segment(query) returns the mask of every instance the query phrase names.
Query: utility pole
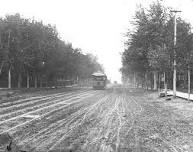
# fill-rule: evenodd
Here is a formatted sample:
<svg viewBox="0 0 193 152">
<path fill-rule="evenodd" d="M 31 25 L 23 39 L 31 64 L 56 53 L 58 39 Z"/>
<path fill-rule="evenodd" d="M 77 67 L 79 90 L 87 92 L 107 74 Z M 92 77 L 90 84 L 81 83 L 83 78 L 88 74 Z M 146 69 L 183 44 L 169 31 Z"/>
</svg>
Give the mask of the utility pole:
<svg viewBox="0 0 193 152">
<path fill-rule="evenodd" d="M 11 89 L 11 61 L 9 61 L 9 65 L 8 78 L 8 88 Z M 8 38 L 8 50 L 10 54 L 10 40 L 11 36 L 11 32 L 9 29 L 8 33 L 9 31 Z M 10 59 L 9 58 L 9 60 L 10 60 Z"/>
<path fill-rule="evenodd" d="M 176 13 L 180 12 L 182 11 L 175 10 L 170 11 L 174 13 L 174 60 L 173 64 L 174 68 L 173 75 L 173 96 L 175 99 L 176 95 L 176 37 L 177 33 L 176 20 Z"/>
</svg>

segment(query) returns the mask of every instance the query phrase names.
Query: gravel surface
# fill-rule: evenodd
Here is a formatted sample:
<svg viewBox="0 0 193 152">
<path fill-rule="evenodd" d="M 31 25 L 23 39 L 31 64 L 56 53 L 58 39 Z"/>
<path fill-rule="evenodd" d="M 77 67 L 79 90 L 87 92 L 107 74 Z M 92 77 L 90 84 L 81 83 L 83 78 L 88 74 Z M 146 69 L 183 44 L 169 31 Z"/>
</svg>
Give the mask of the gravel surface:
<svg viewBox="0 0 193 152">
<path fill-rule="evenodd" d="M 182 99 L 177 99 L 166 100 L 166 98 L 158 98 L 158 93 L 154 92 L 148 92 L 141 89 L 137 89 L 125 88 L 120 86 L 103 90 L 76 90 L 72 90 L 65 92 L 57 91 L 53 93 L 30 97 L 31 98 L 22 98 L 17 100 L 4 102 L 0 104 L 0 131 L 2 135 L 8 133 L 11 137 L 18 148 L 12 151 L 16 152 L 22 149 L 32 152 L 71 152 L 156 152 L 193 152 L 193 103 L 187 101 Z M 1 149 L 6 148 L 6 143 L 0 145 Z M 1 143 L 1 135 L 0 140 Z"/>
</svg>

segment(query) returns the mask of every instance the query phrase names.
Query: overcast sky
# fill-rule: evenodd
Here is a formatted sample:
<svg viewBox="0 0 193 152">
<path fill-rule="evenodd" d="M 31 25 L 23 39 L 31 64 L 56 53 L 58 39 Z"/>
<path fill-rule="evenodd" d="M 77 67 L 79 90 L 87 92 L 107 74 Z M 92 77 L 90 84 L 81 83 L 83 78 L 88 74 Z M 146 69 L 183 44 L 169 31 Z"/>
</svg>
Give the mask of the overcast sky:
<svg viewBox="0 0 193 152">
<path fill-rule="evenodd" d="M 98 56 L 99 62 L 103 64 L 107 75 L 112 81 L 116 80 L 120 82 L 121 78 L 121 74 L 118 72 L 121 67 L 121 53 L 124 49 L 124 33 L 126 33 L 128 28 L 130 28 L 130 22 L 135 12 L 137 4 L 141 4 L 146 7 L 154 0 L 0 0 L 0 16 L 4 16 L 8 14 L 20 13 L 23 17 L 30 18 L 34 17 L 34 19 L 38 20 L 42 20 L 45 24 L 49 23 L 56 26 L 57 29 L 61 38 L 66 41 L 72 43 L 73 47 L 77 48 L 81 48 L 83 52 L 87 52 L 92 53 Z M 182 11 L 179 15 L 188 22 L 190 22 L 193 26 L 193 0 L 163 0 L 163 3 L 166 5 Z"/>
</svg>

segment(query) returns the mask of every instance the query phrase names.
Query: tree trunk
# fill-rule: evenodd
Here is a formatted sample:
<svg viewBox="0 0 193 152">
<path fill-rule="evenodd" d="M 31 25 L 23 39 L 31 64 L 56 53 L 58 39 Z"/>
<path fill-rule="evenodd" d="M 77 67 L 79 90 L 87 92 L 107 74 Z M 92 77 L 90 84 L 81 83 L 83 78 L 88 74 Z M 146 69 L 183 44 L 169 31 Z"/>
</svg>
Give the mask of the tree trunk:
<svg viewBox="0 0 193 152">
<path fill-rule="evenodd" d="M 158 77 L 158 92 L 162 91 L 161 90 L 161 77 L 159 72 Z"/>
<path fill-rule="evenodd" d="M 165 72 L 163 73 L 164 79 L 163 77 L 164 81 L 164 86 L 165 88 L 166 80 Z"/>
<path fill-rule="evenodd" d="M 40 77 L 40 86 L 42 89 L 42 77 Z"/>
<path fill-rule="evenodd" d="M 134 71 L 134 76 L 133 83 L 134 89 L 136 86 L 136 73 Z"/>
<path fill-rule="evenodd" d="M 37 84 L 37 74 L 35 74 L 34 86 L 36 89 L 38 85 Z"/>
<path fill-rule="evenodd" d="M 0 67 L 0 75 L 1 75 L 4 63 L 3 61 Z"/>
<path fill-rule="evenodd" d="M 145 73 L 145 86 L 148 91 L 148 79 L 146 71 Z"/>
<path fill-rule="evenodd" d="M 18 76 L 18 88 L 21 88 L 22 78 L 21 73 L 19 73 Z"/>
<path fill-rule="evenodd" d="M 27 88 L 30 88 L 30 81 L 29 72 L 27 70 Z"/>
<path fill-rule="evenodd" d="M 158 78 L 157 73 L 156 71 L 153 72 L 154 78 L 154 85 L 153 90 L 157 90 L 157 76 Z"/>
<path fill-rule="evenodd" d="M 166 73 L 164 71 L 164 86 L 165 96 L 167 96 L 167 88 L 166 77 Z"/>
<path fill-rule="evenodd" d="M 78 84 L 79 79 L 78 75 L 77 78 L 76 83 Z"/>
<path fill-rule="evenodd" d="M 190 82 L 191 77 L 190 79 L 191 74 L 190 73 L 190 68 L 188 64 L 188 102 L 190 100 L 190 96 L 191 86 L 190 88 L 191 84 L 191 80 Z"/>
<path fill-rule="evenodd" d="M 10 66 L 8 73 L 8 87 L 10 90 L 11 86 L 11 68 Z"/>
</svg>

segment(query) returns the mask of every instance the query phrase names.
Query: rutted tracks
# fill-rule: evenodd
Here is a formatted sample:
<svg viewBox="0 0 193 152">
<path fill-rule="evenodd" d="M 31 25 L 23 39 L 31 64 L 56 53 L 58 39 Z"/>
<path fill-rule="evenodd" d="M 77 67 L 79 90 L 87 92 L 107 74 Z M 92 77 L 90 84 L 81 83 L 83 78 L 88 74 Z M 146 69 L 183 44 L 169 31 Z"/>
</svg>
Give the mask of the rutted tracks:
<svg viewBox="0 0 193 152">
<path fill-rule="evenodd" d="M 146 97 L 140 97 L 135 94 L 129 93 L 127 89 L 115 88 L 114 89 L 100 90 L 94 91 L 94 90 L 72 93 L 63 94 L 59 93 L 54 96 L 47 96 L 15 101 L 16 104 L 6 103 L 0 106 L 3 110 L 0 120 L 1 120 L 0 125 L 2 132 L 10 132 L 19 145 L 31 152 L 57 152 L 61 150 L 65 151 L 82 152 L 119 152 L 132 150 L 136 151 L 140 151 L 138 148 L 140 143 L 139 138 L 139 121 L 142 113 L 146 115 L 144 107 L 149 104 L 146 100 Z M 148 128 L 143 128 L 140 130 L 147 129 Z M 6 112 L 7 109 L 10 112 Z M 156 111 L 154 113 L 156 116 Z"/>
<path fill-rule="evenodd" d="M 5 107 L 2 107 L 2 110 L 11 109 L 13 109 L 13 111 L 9 113 L 7 112 L 6 112 L 0 116 L 0 120 L 1 133 L 4 132 L 7 132 L 14 129 L 18 127 L 26 124 L 37 119 L 39 119 L 45 115 L 51 112 L 52 109 L 55 110 L 59 107 L 62 108 L 62 107 L 68 105 L 66 104 L 70 104 L 70 102 L 74 100 L 78 102 L 80 100 L 77 100 L 93 94 L 86 91 L 87 92 L 81 92 L 77 94 L 58 94 L 52 95 L 55 97 L 41 97 L 41 99 L 40 100 L 36 100 L 39 98 L 35 98 L 35 100 L 30 100 L 26 99 L 21 101 L 21 100 L 15 102 L 8 107 L 6 106 L 8 105 L 7 103 Z M 48 102 L 42 103 L 41 102 L 43 98 L 45 101 L 48 100 Z M 15 106 L 16 107 L 20 105 L 19 109 L 14 110 Z M 22 105 L 22 104 L 26 105 L 24 109 Z M 14 125 L 15 123 L 19 123 L 19 125 Z M 34 106 L 30 106 L 33 104 L 36 103 Z M 28 115 L 30 115 L 33 117 L 28 117 Z M 35 117 L 36 114 L 39 117 Z M 24 121 L 24 123 L 20 124 L 20 123 Z M 49 99 L 51 98 L 52 100 Z M 2 130 L 3 127 L 3 131 Z"/>
<path fill-rule="evenodd" d="M 142 109 L 141 105 L 135 100 L 131 97 L 127 96 L 124 91 L 118 94 L 115 89 L 113 91 L 91 106 L 73 114 L 75 114 L 73 118 L 68 117 L 75 123 L 71 123 L 68 119 L 66 125 L 62 130 L 63 135 L 57 138 L 57 142 L 52 145 L 51 147 L 47 146 L 49 152 L 62 150 L 62 149 L 75 151 L 98 152 L 98 151 L 103 152 L 108 152 L 113 151 L 117 152 L 123 148 L 127 148 L 123 144 L 125 139 L 128 128 L 132 128 L 134 124 L 135 117 L 141 113 Z"/>
</svg>

